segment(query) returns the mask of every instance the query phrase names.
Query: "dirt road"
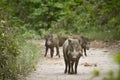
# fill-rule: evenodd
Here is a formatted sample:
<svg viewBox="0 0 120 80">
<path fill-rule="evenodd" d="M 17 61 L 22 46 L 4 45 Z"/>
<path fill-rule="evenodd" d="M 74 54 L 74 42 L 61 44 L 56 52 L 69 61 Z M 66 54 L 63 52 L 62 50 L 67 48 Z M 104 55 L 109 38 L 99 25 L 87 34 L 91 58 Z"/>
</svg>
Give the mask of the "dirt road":
<svg viewBox="0 0 120 80">
<path fill-rule="evenodd" d="M 90 79 L 93 75 L 93 70 L 99 70 L 100 74 L 100 76 L 93 79 L 94 80 L 101 80 L 105 77 L 106 77 L 108 72 L 111 70 L 115 72 L 116 74 L 118 69 L 118 65 L 113 61 L 113 56 L 112 52 L 105 48 L 91 48 L 91 49 L 87 51 L 87 55 L 89 56 L 85 57 L 86 56 L 81 57 L 79 62 L 78 69 L 78 74 L 76 75 L 72 75 L 64 74 L 64 68 L 65 68 L 62 52 L 62 48 L 60 48 L 60 52 L 61 56 L 59 59 L 58 56 L 55 55 L 56 53 L 55 51 L 55 53 L 53 58 L 50 58 L 50 56 L 49 51 L 47 57 L 43 57 L 42 60 L 41 58 L 37 66 L 37 69 L 34 71 L 30 73 L 29 74 L 26 78 L 26 80 L 90 80 Z M 44 42 L 45 41 L 41 42 L 40 43 L 40 44 L 42 48 L 42 56 L 44 56 L 45 51 Z"/>
</svg>

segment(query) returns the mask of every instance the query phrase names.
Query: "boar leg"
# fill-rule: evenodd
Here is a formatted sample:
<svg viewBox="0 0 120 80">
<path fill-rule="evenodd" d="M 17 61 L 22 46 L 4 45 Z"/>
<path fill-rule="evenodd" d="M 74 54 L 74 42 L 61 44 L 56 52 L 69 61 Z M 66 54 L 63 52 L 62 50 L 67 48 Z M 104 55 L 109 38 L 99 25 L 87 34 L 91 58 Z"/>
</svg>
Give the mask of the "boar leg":
<svg viewBox="0 0 120 80">
<path fill-rule="evenodd" d="M 67 71 L 67 61 L 68 60 L 64 59 L 65 63 L 65 69 L 64 73 L 68 72 Z"/>
<path fill-rule="evenodd" d="M 72 60 L 71 65 L 72 70 L 71 74 L 74 74 L 74 70 L 73 69 L 74 62 Z"/>
<path fill-rule="evenodd" d="M 70 70 L 71 66 L 70 61 L 68 59 L 68 63 L 69 67 L 68 70 L 68 74 L 70 74 Z"/>
<path fill-rule="evenodd" d="M 86 48 L 84 48 L 85 57 L 86 56 L 87 56 L 86 52 Z"/>
<path fill-rule="evenodd" d="M 79 60 L 79 58 L 75 63 L 75 74 L 77 74 L 77 68 Z"/>
<path fill-rule="evenodd" d="M 46 47 L 46 51 L 44 56 L 46 57 L 48 51 L 48 47 Z"/>
<path fill-rule="evenodd" d="M 58 55 L 60 59 L 59 48 L 59 46 L 56 47 L 57 54 L 55 55 Z"/>
<path fill-rule="evenodd" d="M 51 53 L 51 58 L 53 58 L 54 50 L 54 48 L 51 48 L 50 55 Z"/>
</svg>

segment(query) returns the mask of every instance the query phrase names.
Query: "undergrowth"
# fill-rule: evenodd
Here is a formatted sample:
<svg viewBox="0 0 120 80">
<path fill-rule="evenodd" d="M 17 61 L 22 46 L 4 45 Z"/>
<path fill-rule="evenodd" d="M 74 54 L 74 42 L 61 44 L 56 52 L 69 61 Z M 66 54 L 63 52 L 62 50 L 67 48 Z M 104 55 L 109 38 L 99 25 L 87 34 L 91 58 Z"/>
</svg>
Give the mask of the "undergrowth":
<svg viewBox="0 0 120 80">
<path fill-rule="evenodd" d="M 21 49 L 22 53 L 17 57 L 17 61 L 18 73 L 23 75 L 24 74 L 25 75 L 32 70 L 36 69 L 36 66 L 35 66 L 39 60 L 41 55 L 40 53 L 40 49 L 39 46 L 38 46 L 33 43 L 29 42 L 27 43 L 23 43 L 21 47 Z"/>
</svg>

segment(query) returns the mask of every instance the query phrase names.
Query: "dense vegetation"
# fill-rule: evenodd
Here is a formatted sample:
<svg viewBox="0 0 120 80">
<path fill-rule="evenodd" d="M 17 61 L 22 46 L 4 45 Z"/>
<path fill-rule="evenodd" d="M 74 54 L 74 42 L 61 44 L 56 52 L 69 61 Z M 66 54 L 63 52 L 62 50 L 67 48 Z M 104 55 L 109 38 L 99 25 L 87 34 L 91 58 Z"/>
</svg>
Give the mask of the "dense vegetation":
<svg viewBox="0 0 120 80">
<path fill-rule="evenodd" d="M 51 33 L 55 33 L 64 35 L 65 34 L 78 34 L 85 35 L 89 37 L 94 39 L 111 40 L 115 39 L 118 40 L 120 39 L 120 1 L 118 0 L 1 0 L 0 3 L 0 79 L 4 79 L 2 80 L 9 79 L 14 80 L 17 78 L 17 74 L 25 74 L 35 67 L 34 65 L 35 63 L 39 57 L 39 50 L 35 45 L 25 41 L 27 40 L 25 39 L 38 39 L 43 38 L 45 34 Z"/>
</svg>

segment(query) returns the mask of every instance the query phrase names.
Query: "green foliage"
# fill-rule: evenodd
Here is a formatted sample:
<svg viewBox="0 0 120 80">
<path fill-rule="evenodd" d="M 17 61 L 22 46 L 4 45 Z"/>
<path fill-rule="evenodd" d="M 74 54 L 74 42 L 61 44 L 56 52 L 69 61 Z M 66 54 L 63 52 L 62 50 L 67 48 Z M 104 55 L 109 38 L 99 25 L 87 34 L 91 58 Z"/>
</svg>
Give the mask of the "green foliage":
<svg viewBox="0 0 120 80">
<path fill-rule="evenodd" d="M 64 32 L 68 34 L 81 34 L 89 36 L 90 38 L 106 40 L 116 39 L 120 39 L 119 35 L 120 31 L 120 25 L 118 16 L 120 16 L 119 13 L 120 6 L 119 5 L 120 1 L 115 2 L 114 0 L 110 1 L 93 1 L 95 0 L 87 1 L 78 1 L 71 0 L 67 1 L 63 2 L 65 3 L 59 2 L 60 5 L 60 3 L 64 4 L 64 7 L 60 7 L 61 9 L 59 14 L 60 14 L 59 18 L 51 24 L 51 28 L 53 33 L 57 32 L 58 33 L 63 31 Z"/>
<path fill-rule="evenodd" d="M 96 69 L 94 69 L 92 73 L 93 74 L 91 78 L 89 79 L 91 80 L 95 79 L 94 78 L 99 76 L 100 75 L 100 71 Z"/>
<path fill-rule="evenodd" d="M 17 35 L 13 32 L 16 32 L 16 29 L 13 27 L 9 27 L 6 25 L 10 24 L 6 21 L 2 20 L 0 22 L 0 79 L 4 80 L 7 79 L 13 79 L 15 80 L 17 77 L 16 73 L 17 74 L 16 59 L 16 57 L 21 54 L 19 44 L 16 40 L 15 36 Z"/>
<path fill-rule="evenodd" d="M 120 52 L 118 52 L 114 59 L 120 66 Z"/>
<path fill-rule="evenodd" d="M 27 30 L 29 31 L 25 31 L 25 32 L 22 36 L 26 39 L 39 39 L 41 37 L 33 30 Z"/>
<path fill-rule="evenodd" d="M 24 36 L 25 36 L 28 38 L 30 38 L 34 36 L 35 35 L 30 34 L 31 32 L 36 35 L 37 34 L 41 35 L 41 37 L 48 33 L 63 32 L 66 34 L 91 34 L 90 37 L 99 39 L 103 39 L 106 38 L 105 36 L 109 37 L 106 39 L 120 39 L 119 35 L 120 31 L 120 22 L 119 24 L 120 18 L 119 20 L 120 14 L 120 1 L 118 0 L 113 0 L 109 1 L 103 0 L 96 0 L 98 1 L 92 0 L 70 0 L 66 1 L 62 0 L 50 0 L 46 1 L 42 0 L 26 0 L 22 1 L 20 0 L 8 1 L 2 0 L 1 3 L 0 9 L 3 11 L 2 13 L 4 13 L 5 10 L 7 15 L 7 13 L 9 13 L 12 19 L 12 21 L 16 22 L 15 26 L 23 26 L 26 28 Z M 104 34 L 100 33 L 103 32 Z M 100 37 L 97 36 L 100 35 Z M 4 4 L 9 4 L 7 5 Z"/>
<path fill-rule="evenodd" d="M 0 25 L 0 79 L 5 80 L 9 79 L 10 80 L 17 80 L 17 74 L 22 74 L 20 75 L 26 74 L 30 71 L 34 69 L 35 69 L 35 65 L 37 62 L 40 56 L 40 52 L 39 47 L 38 47 L 33 43 L 31 42 L 27 42 L 23 39 L 27 38 L 22 36 L 21 37 L 20 33 L 15 33 L 18 31 L 22 32 L 18 29 L 18 28 L 10 26 L 11 27 L 7 27 L 7 26 L 9 23 L 7 21 L 1 20 Z M 34 36 L 33 34 L 32 38 Z"/>
<path fill-rule="evenodd" d="M 40 52 L 39 47 L 35 45 L 32 41 L 28 41 L 30 42 L 25 43 L 27 42 L 22 43 L 21 48 L 22 53 L 17 57 L 17 62 L 16 60 L 17 64 L 16 63 L 17 67 L 17 71 L 18 73 L 23 75 L 24 74 L 25 75 L 32 70 L 36 69 L 36 66 L 35 66 L 37 63 L 41 55 Z"/>
<path fill-rule="evenodd" d="M 35 46 L 37 45 L 27 45 L 31 43 L 25 43 L 26 41 L 24 39 L 34 37 L 33 38 L 35 39 L 36 37 L 34 30 L 33 31 L 29 31 L 30 35 L 31 36 L 29 37 L 29 35 L 23 36 L 26 32 L 26 27 L 24 23 L 24 21 L 19 18 L 15 16 L 14 17 L 15 13 L 13 6 L 14 6 L 14 2 L 13 5 L 11 1 L 6 2 L 6 0 L 2 0 L 1 2 L 0 8 L 1 9 L 0 14 L 0 80 L 17 80 L 18 74 L 22 74 L 21 75 L 28 73 L 30 70 L 35 69 L 35 63 L 37 62 L 39 55 L 38 53 L 41 53 L 39 52 L 40 50 Z M 27 46 L 27 49 L 24 47 Z M 9 5 L 9 9 L 8 7 Z M 32 37 L 31 35 L 32 33 Z M 26 57 L 25 55 L 26 53 Z"/>
<path fill-rule="evenodd" d="M 99 71 L 95 69 L 93 72 L 94 77 L 95 77 L 99 76 L 100 72 Z"/>
<path fill-rule="evenodd" d="M 114 77 L 114 73 L 111 69 L 107 74 L 107 76 L 102 79 L 104 80 L 116 80 Z"/>
<path fill-rule="evenodd" d="M 119 68 L 117 76 L 118 77 L 114 79 L 119 80 L 120 80 L 120 75 L 119 77 L 120 73 L 120 51 L 118 52 L 117 52 L 114 58 L 115 61 L 119 64 Z"/>
</svg>

